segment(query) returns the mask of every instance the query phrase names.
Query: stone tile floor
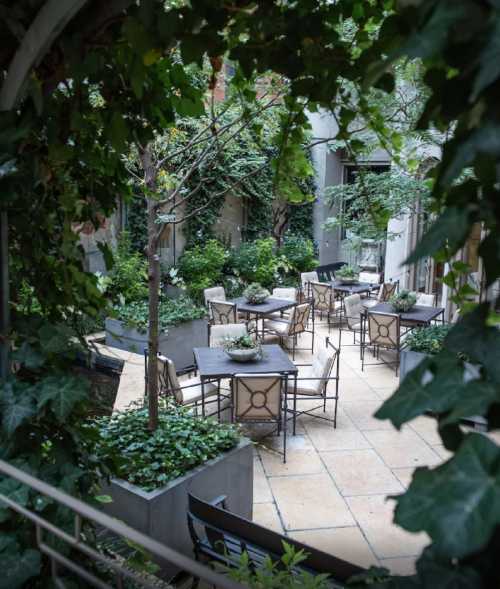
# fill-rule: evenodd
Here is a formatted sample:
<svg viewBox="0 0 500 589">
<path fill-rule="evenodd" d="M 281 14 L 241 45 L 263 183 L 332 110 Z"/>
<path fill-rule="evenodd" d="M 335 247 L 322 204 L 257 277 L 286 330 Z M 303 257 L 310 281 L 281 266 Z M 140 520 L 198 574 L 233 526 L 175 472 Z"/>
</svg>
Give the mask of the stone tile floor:
<svg viewBox="0 0 500 589">
<path fill-rule="evenodd" d="M 292 437 L 290 423 L 287 450 L 287 464 L 282 463 L 282 441 L 275 436 L 265 438 L 256 444 L 254 478 L 254 521 L 310 545 L 365 567 L 380 564 L 398 574 L 412 574 L 417 557 L 429 541 L 425 534 L 410 534 L 392 523 L 395 502 L 386 496 L 402 493 L 408 485 L 415 467 L 424 465 L 433 466 L 442 462 L 447 456 L 432 420 L 424 417 L 416 419 L 398 432 L 389 422 L 375 419 L 372 415 L 397 387 L 398 380 L 393 369 L 383 365 L 366 367 L 362 372 L 358 347 L 342 346 L 340 357 L 340 379 L 337 429 L 329 422 L 308 416 L 299 417 L 296 437 Z M 316 345 L 324 345 L 324 337 L 328 335 L 334 343 L 338 341 L 338 333 L 333 327 L 329 335 L 325 326 L 316 325 Z M 295 362 L 308 362 L 312 358 L 310 352 L 300 352 Z M 327 406 L 327 416 L 333 415 L 333 400 Z M 314 407 L 313 401 L 304 401 L 301 406 Z"/>
</svg>

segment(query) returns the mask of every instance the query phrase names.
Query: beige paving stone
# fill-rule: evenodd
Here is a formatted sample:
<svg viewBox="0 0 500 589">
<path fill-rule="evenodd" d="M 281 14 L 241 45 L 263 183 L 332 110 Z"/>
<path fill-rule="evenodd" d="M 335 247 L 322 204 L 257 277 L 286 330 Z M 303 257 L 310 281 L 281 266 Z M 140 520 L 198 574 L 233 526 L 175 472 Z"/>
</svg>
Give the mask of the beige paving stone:
<svg viewBox="0 0 500 589">
<path fill-rule="evenodd" d="M 378 561 L 365 538 L 358 527 L 343 527 L 338 528 L 319 530 L 310 530 L 289 533 L 291 537 L 307 545 L 362 567 L 378 566 Z"/>
<path fill-rule="evenodd" d="M 372 401 L 380 403 L 380 398 L 367 382 L 358 377 L 352 378 L 343 378 L 341 377 L 339 381 L 339 397 L 343 402 L 347 401 L 347 402 L 364 400 Z"/>
<path fill-rule="evenodd" d="M 433 450 L 442 458 L 443 462 L 444 461 L 448 460 L 452 455 L 453 457 L 453 453 L 446 449 L 443 444 L 432 445 Z"/>
<path fill-rule="evenodd" d="M 369 441 L 387 465 L 392 468 L 412 467 L 426 465 L 435 465 L 442 462 L 441 458 L 424 442 L 419 437 L 416 433 L 408 429 L 403 431 L 366 431 L 365 434 Z"/>
<path fill-rule="evenodd" d="M 343 403 L 343 408 L 348 416 L 361 431 L 380 430 L 395 430 L 391 423 L 387 420 L 380 420 L 374 417 L 374 413 L 378 410 L 382 403 L 379 399 L 378 401 L 368 401 L 346 402 Z"/>
<path fill-rule="evenodd" d="M 271 490 L 266 476 L 261 463 L 260 459 L 254 459 L 254 468 L 253 491 L 253 500 L 254 504 L 256 503 L 271 502 L 273 501 Z"/>
<path fill-rule="evenodd" d="M 393 474 L 394 474 L 406 489 L 410 485 L 415 468 L 410 467 L 408 468 L 398 468 L 392 469 Z"/>
<path fill-rule="evenodd" d="M 397 386 L 393 387 L 391 386 L 389 387 L 373 387 L 373 389 L 378 397 L 382 400 L 384 401 L 390 398 L 394 393 L 397 390 Z"/>
<path fill-rule="evenodd" d="M 353 514 L 378 558 L 406 557 L 420 554 L 422 550 L 430 541 L 424 533 L 412 534 L 393 524 L 394 501 L 387 500 L 385 495 L 365 496 L 349 497 L 346 500 Z"/>
<path fill-rule="evenodd" d="M 395 374 L 394 370 L 382 365 L 377 366 L 365 367 L 365 370 L 356 370 L 357 374 L 363 379 L 367 381 L 373 388 L 392 387 L 397 387 L 399 383 L 399 378 Z"/>
<path fill-rule="evenodd" d="M 324 452 L 321 456 L 342 495 L 346 496 L 353 495 L 384 493 L 394 493 L 403 492 L 404 488 L 388 467 L 383 462 L 373 449 L 339 452 Z"/>
<path fill-rule="evenodd" d="M 329 475 L 325 473 L 315 475 L 280 477 L 274 477 L 269 479 L 272 490 L 287 530 L 296 530 L 318 528 L 325 528 L 354 525 L 354 520 L 348 509 L 344 500 L 336 488 Z"/>
<path fill-rule="evenodd" d="M 438 445 L 443 443 L 440 436 L 439 437 L 437 421 L 429 417 L 423 416 L 419 416 L 411 421 L 408 425 L 422 437 L 428 444 L 433 445 Z"/>
<path fill-rule="evenodd" d="M 415 574 L 416 566 L 415 568 L 416 558 L 414 557 L 406 557 L 402 558 L 380 559 L 380 565 L 386 568 L 394 575 L 407 576 Z"/>
<path fill-rule="evenodd" d="M 307 423 L 306 428 L 309 436 L 317 451 L 324 452 L 342 450 L 351 450 L 367 448 L 371 447 L 369 443 L 360 431 L 356 430 L 347 430 L 338 428 L 334 429 L 330 424 L 330 428 L 325 424 Z"/>
<path fill-rule="evenodd" d="M 292 433 L 292 429 L 290 426 L 290 431 L 288 431 L 286 441 L 287 451 L 304 450 L 312 450 L 313 446 L 309 438 L 306 434 L 305 428 L 301 427 L 300 431 L 303 432 L 293 436 Z M 259 447 L 264 450 L 269 449 L 283 453 L 283 433 L 279 436 L 273 435 L 265 438 L 259 442 Z M 299 428 L 297 428 L 297 432 L 299 432 Z"/>
<path fill-rule="evenodd" d="M 283 534 L 283 529 L 276 507 L 275 503 L 258 503 L 253 505 L 253 521 L 258 524 L 270 529 L 278 533 Z"/>
<path fill-rule="evenodd" d="M 261 449 L 260 454 L 263 464 L 265 473 L 270 477 L 288 475 L 304 475 L 322 473 L 325 469 L 317 453 L 314 449 L 310 450 L 290 450 L 287 454 L 287 462 L 283 464 L 283 458 L 281 454 L 274 453 Z"/>
</svg>

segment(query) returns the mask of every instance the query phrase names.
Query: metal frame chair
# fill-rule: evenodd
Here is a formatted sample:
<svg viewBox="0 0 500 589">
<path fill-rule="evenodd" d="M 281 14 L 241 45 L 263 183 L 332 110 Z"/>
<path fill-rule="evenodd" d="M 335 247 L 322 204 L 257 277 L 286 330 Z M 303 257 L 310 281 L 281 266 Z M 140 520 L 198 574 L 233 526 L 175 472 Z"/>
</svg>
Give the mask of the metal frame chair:
<svg viewBox="0 0 500 589">
<path fill-rule="evenodd" d="M 317 312 L 319 312 L 321 321 L 323 318 L 323 312 L 326 312 L 328 326 L 329 332 L 331 329 L 331 322 L 330 320 L 332 316 L 339 316 L 342 310 L 342 302 L 334 300 L 336 297 L 333 285 L 326 283 L 312 281 L 309 283 L 313 308 L 313 315 Z"/>
<path fill-rule="evenodd" d="M 311 312 L 311 304 L 307 302 L 296 306 L 292 309 L 289 320 L 281 319 L 264 319 L 264 333 L 275 335 L 279 338 L 280 344 L 285 347 L 284 340 L 292 338 L 292 358 L 295 359 L 295 354 L 296 350 L 309 350 L 309 348 L 297 348 L 297 336 L 303 333 L 312 333 L 312 338 L 311 353 L 314 353 L 314 339 L 315 335 L 314 328 L 314 314 L 312 322 L 312 330 L 307 329 Z"/>
<path fill-rule="evenodd" d="M 226 296 L 224 287 L 220 286 L 215 287 L 207 288 L 203 291 L 205 304 L 208 308 L 210 300 L 226 301 Z"/>
<path fill-rule="evenodd" d="M 363 332 L 363 341 L 361 346 L 362 372 L 365 366 L 385 364 L 389 366 L 394 364 L 397 377 L 399 368 L 401 348 L 401 324 L 399 314 L 372 312 L 368 311 L 366 320 L 368 324 L 367 330 Z M 380 349 L 396 351 L 397 356 L 395 362 L 389 362 L 380 357 Z M 374 356 L 382 361 L 374 363 L 365 363 L 365 349 L 371 346 L 374 348 Z M 368 343 L 364 338 L 368 336 Z"/>
<path fill-rule="evenodd" d="M 361 346 L 362 342 L 363 322 L 362 316 L 364 308 L 362 302 L 361 296 L 356 293 L 343 298 L 344 310 L 344 316 L 346 320 L 347 329 L 343 327 L 341 322 L 339 329 L 339 350 L 343 346 Z M 349 330 L 353 335 L 353 344 L 342 344 L 342 333 Z M 356 342 L 356 336 L 357 332 L 360 336 L 360 341 Z M 361 356 L 361 348 L 360 350 L 360 358 Z"/>
<path fill-rule="evenodd" d="M 318 282 L 319 280 L 318 274 L 315 270 L 310 272 L 304 272 L 300 274 L 301 286 L 301 299 L 305 301 L 309 301 L 311 296 L 310 291 L 310 282 L 313 281 Z"/>
<path fill-rule="evenodd" d="M 339 363 L 340 349 L 335 347 L 327 336 L 325 343 L 325 348 L 320 348 L 315 355 L 311 364 L 296 364 L 299 368 L 299 373 L 295 380 L 294 387 L 290 390 L 291 380 L 287 382 L 288 390 L 288 394 L 293 400 L 293 408 L 287 411 L 293 413 L 293 435 L 295 435 L 296 427 L 296 417 L 305 414 L 310 414 L 312 417 L 332 422 L 336 429 L 337 412 L 339 393 Z M 322 407 L 324 413 L 326 410 L 326 404 L 327 400 L 334 400 L 335 404 L 334 415 L 333 419 L 310 412 Z M 322 401 L 322 405 L 301 411 L 297 410 L 297 402 L 306 399 L 317 399 Z M 329 396 L 327 388 L 330 381 L 335 381 L 335 392 L 333 396 Z M 335 365 L 335 375 L 331 375 Z M 301 376 L 301 368 L 305 369 Z M 330 347 L 334 352 L 329 352 Z M 301 386 L 300 382 L 305 383 Z"/>
<path fill-rule="evenodd" d="M 278 373 L 256 374 L 247 374 L 242 373 L 234 375 L 232 381 L 233 405 L 233 421 L 239 423 L 251 423 L 256 424 L 273 423 L 277 425 L 278 436 L 283 426 L 283 462 L 286 463 L 286 425 L 283 421 L 287 411 L 287 390 L 283 386 L 283 376 Z M 282 404 L 282 394 L 284 388 L 284 400 Z"/>
<path fill-rule="evenodd" d="M 241 337 L 248 334 L 247 326 L 243 323 L 231 323 L 229 324 L 221 324 L 213 325 L 209 324 L 207 325 L 208 331 L 208 341 L 209 347 L 222 347 L 223 343 L 226 338 Z"/>
<path fill-rule="evenodd" d="M 399 286 L 399 281 L 395 282 L 386 282 L 381 285 L 378 291 L 376 299 L 370 298 L 364 299 L 362 304 L 365 308 L 369 308 L 381 302 L 386 302 L 396 293 Z"/>
<path fill-rule="evenodd" d="M 217 300 L 209 300 L 209 317 L 211 325 L 230 324 L 238 323 L 238 318 L 237 307 L 235 303 Z"/>
</svg>

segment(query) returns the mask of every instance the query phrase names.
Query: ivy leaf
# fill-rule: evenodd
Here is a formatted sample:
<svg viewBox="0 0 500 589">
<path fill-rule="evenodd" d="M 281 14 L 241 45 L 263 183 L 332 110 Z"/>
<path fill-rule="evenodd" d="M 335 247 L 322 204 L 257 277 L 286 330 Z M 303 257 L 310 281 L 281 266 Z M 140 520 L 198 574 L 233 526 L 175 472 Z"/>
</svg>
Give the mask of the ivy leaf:
<svg viewBox="0 0 500 589">
<path fill-rule="evenodd" d="M 25 341 L 18 349 L 12 352 L 12 359 L 17 362 L 25 366 L 29 369 L 35 369 L 39 368 L 44 364 L 45 360 L 43 356 L 27 342 Z"/>
<path fill-rule="evenodd" d="M 17 395 L 12 384 L 8 382 L 4 384 L 0 399 L 0 405 L 2 409 L 2 426 L 8 436 L 12 435 L 25 420 L 35 415 L 36 411 L 34 400 L 26 386 L 23 390 L 25 394 Z"/>
<path fill-rule="evenodd" d="M 475 101 L 480 93 L 487 87 L 491 85 L 500 75 L 500 20 L 497 13 L 495 26 L 492 29 L 490 37 L 481 54 L 479 60 L 479 71 L 474 82 L 471 100 Z"/>
<path fill-rule="evenodd" d="M 75 404 L 87 397 L 87 383 L 81 379 L 73 377 L 62 376 L 58 377 L 49 377 L 45 379 L 38 384 L 39 391 L 37 396 L 38 400 L 38 409 L 43 408 L 48 402 L 57 419 L 62 423 L 64 422 L 71 412 Z"/>
<path fill-rule="evenodd" d="M 29 499 L 29 488 L 21 483 L 11 478 L 4 478 L 0 483 L 0 493 L 22 506 L 27 506 Z M 12 513 L 8 507 L 0 507 L 0 522 L 6 521 Z"/>
<path fill-rule="evenodd" d="M 466 209 L 449 206 L 441 215 L 424 235 L 414 250 L 404 263 L 407 264 L 415 263 L 420 259 L 427 256 L 431 256 L 447 245 L 454 250 L 461 246 L 465 241 L 469 233 L 471 224 L 469 211 Z"/>
<path fill-rule="evenodd" d="M 396 498 L 395 522 L 409 531 L 416 532 L 425 530 L 433 540 L 436 553 L 451 558 L 459 558 L 480 550 L 488 541 L 496 526 L 500 524 L 500 448 L 482 434 L 469 434 L 461 445 L 454 457 L 444 464 L 434 469 L 420 468 L 416 470 L 409 488 L 405 494 Z"/>
<path fill-rule="evenodd" d="M 97 246 L 101 253 L 102 253 L 106 268 L 107 271 L 111 270 L 114 265 L 114 258 L 113 253 L 108 243 L 104 242 L 98 241 Z"/>
<path fill-rule="evenodd" d="M 40 552 L 30 549 L 20 554 L 18 553 L 12 554 L 8 553 L 4 554 L 0 554 L 0 569 L 3 573 L 0 577 L 0 589 L 16 589 L 22 587 L 27 580 L 39 574 L 41 567 L 41 563 Z"/>
</svg>

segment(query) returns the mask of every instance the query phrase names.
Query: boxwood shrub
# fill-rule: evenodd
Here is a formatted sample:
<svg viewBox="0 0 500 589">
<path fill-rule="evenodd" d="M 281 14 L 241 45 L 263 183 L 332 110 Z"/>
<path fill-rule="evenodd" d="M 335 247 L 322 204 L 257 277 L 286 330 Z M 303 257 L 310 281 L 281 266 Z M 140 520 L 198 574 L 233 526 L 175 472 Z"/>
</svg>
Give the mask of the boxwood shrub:
<svg viewBox="0 0 500 589">
<path fill-rule="evenodd" d="M 133 407 L 109 417 L 99 418 L 95 422 L 98 426 L 99 434 L 95 442 L 94 450 L 98 460 L 112 461 L 115 465 L 113 476 L 127 481 L 147 491 L 152 491 L 185 474 L 192 469 L 199 466 L 236 446 L 240 438 L 239 431 L 236 426 L 229 424 L 220 424 L 210 418 L 195 417 L 188 409 L 171 404 L 160 411 L 158 429 L 152 433 L 148 428 L 148 413 L 146 408 Z"/>
<path fill-rule="evenodd" d="M 431 325 L 414 329 L 407 337 L 405 340 L 406 348 L 413 351 L 432 355 L 440 352 L 443 348 L 444 340 L 450 329 L 451 325 Z"/>
</svg>

